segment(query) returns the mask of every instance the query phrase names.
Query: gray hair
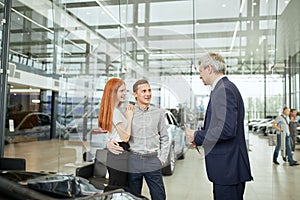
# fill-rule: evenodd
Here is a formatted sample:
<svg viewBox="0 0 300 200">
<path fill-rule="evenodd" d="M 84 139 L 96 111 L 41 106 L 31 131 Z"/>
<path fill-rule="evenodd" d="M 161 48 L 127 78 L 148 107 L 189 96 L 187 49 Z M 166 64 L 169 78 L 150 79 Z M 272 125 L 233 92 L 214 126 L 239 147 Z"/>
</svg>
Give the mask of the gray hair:
<svg viewBox="0 0 300 200">
<path fill-rule="evenodd" d="M 207 53 L 203 55 L 199 58 L 199 68 L 206 68 L 210 65 L 216 73 L 221 73 L 225 74 L 226 69 L 226 65 L 224 60 L 222 56 L 216 53 Z"/>
</svg>

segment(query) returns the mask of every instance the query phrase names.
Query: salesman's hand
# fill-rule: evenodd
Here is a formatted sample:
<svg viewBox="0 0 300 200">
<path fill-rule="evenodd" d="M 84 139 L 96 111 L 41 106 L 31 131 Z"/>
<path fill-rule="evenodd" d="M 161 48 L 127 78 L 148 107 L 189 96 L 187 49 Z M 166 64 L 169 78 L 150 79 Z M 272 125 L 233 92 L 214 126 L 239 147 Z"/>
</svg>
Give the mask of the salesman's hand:
<svg viewBox="0 0 300 200">
<path fill-rule="evenodd" d="M 107 149 L 112 153 L 117 155 L 123 152 L 125 150 L 120 146 L 119 146 L 118 142 L 114 141 L 108 141 L 106 145 Z"/>
<path fill-rule="evenodd" d="M 193 130 L 188 127 L 186 127 L 186 135 L 188 139 L 191 144 L 194 142 L 194 134 L 195 130 Z"/>
</svg>

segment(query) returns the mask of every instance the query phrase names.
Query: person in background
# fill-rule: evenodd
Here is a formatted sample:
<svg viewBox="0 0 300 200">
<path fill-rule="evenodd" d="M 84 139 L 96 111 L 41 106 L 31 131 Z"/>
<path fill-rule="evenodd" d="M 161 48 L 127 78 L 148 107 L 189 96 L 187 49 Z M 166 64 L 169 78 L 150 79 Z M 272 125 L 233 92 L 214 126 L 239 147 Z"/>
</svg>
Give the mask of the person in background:
<svg viewBox="0 0 300 200">
<path fill-rule="evenodd" d="M 293 153 L 295 151 L 296 139 L 298 133 L 297 129 L 298 123 L 297 110 L 295 109 L 291 109 L 290 112 L 290 121 L 289 125 L 290 129 L 290 139 L 291 149 Z"/>
<path fill-rule="evenodd" d="M 251 173 L 249 158 L 245 139 L 244 122 L 244 117 L 245 113 L 243 100 L 239 91 L 235 84 L 233 83 L 224 75 L 226 66 L 224 59 L 219 54 L 213 53 L 208 53 L 200 57 L 199 66 L 200 77 L 205 85 L 211 86 L 211 93 L 209 102 L 206 111 L 203 130 L 192 130 L 186 127 L 186 133 L 189 140 L 192 145 L 203 146 L 205 153 L 205 159 L 207 174 L 209 179 L 213 184 L 213 195 L 215 200 L 242 200 L 244 193 L 246 181 L 254 180 Z"/>
<path fill-rule="evenodd" d="M 131 124 L 133 116 L 133 108 L 128 106 L 125 115 L 121 112 L 120 107 L 125 100 L 126 96 L 126 87 L 124 81 L 118 78 L 111 78 L 106 83 L 101 101 L 99 113 L 98 118 L 98 124 L 102 130 L 106 130 L 110 133 L 109 140 L 114 142 L 114 143 L 125 151 L 117 155 L 107 152 L 107 167 L 109 175 L 109 181 L 108 185 L 104 190 L 107 191 L 119 188 L 126 188 L 128 185 L 127 162 L 129 146 L 128 142 L 131 134 Z"/>
<path fill-rule="evenodd" d="M 282 149 L 282 156 L 284 161 L 286 161 L 286 156 L 287 154 L 289 164 L 290 166 L 294 166 L 299 165 L 293 158 L 290 145 L 290 139 L 289 120 L 290 122 L 289 116 L 290 112 L 290 108 L 286 107 L 284 107 L 281 115 L 277 116 L 275 120 L 272 124 L 274 129 L 276 129 L 277 137 L 277 143 L 274 151 L 273 158 L 273 163 L 279 166 L 279 162 L 277 160 L 279 153 L 280 149 Z"/>
<path fill-rule="evenodd" d="M 129 191 L 136 196 L 141 196 L 143 181 L 145 179 L 149 189 L 152 200 L 166 200 L 166 195 L 161 168 L 166 165 L 166 161 L 168 156 L 170 147 L 169 138 L 165 121 L 165 115 L 164 111 L 149 104 L 152 97 L 152 90 L 147 80 L 139 80 L 133 84 L 133 88 L 134 96 L 136 100 L 134 107 L 134 115 L 132 123 L 131 136 L 129 141 L 130 147 L 130 153 L 128 161 L 129 167 L 128 181 L 129 187 Z M 122 150 L 112 142 L 108 142 L 107 147 L 111 152 L 116 153 L 122 152 Z"/>
</svg>

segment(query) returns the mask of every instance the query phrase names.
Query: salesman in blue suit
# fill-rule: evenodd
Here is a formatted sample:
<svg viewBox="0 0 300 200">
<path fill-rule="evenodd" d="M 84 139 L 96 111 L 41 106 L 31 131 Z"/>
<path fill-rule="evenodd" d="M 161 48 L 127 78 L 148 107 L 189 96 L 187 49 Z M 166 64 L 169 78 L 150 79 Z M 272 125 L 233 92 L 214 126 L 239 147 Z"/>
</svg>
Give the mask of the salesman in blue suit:
<svg viewBox="0 0 300 200">
<path fill-rule="evenodd" d="M 205 85 L 210 85 L 212 90 L 205 117 L 204 125 L 204 129 L 195 131 L 187 128 L 186 132 L 190 142 L 194 145 L 199 146 L 203 146 L 205 153 L 205 158 L 207 174 L 209 179 L 213 184 L 213 194 L 215 200 L 242 200 L 245 188 L 245 182 L 253 180 L 251 173 L 249 159 L 246 145 L 244 127 L 244 103 L 238 88 L 224 75 L 226 66 L 224 59 L 218 54 L 212 53 L 208 53 L 200 57 L 199 64 L 200 77 Z"/>
</svg>

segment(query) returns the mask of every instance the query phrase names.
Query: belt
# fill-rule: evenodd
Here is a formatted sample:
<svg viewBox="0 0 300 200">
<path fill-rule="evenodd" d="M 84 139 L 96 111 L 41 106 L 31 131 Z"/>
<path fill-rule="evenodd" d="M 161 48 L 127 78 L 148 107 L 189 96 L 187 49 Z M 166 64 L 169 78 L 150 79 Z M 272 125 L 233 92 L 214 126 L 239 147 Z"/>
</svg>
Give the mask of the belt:
<svg viewBox="0 0 300 200">
<path fill-rule="evenodd" d="M 157 152 L 149 153 L 144 153 L 146 154 L 132 151 L 129 152 L 132 153 L 132 154 L 137 156 L 141 158 L 148 158 L 157 157 L 158 153 Z"/>
</svg>

